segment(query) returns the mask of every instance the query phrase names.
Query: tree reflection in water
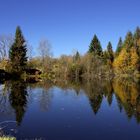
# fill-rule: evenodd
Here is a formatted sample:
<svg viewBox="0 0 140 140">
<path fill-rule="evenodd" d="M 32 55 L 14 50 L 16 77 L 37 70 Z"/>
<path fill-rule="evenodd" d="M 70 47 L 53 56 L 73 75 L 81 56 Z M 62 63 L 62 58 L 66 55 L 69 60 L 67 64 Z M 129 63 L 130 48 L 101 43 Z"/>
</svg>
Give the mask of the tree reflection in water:
<svg viewBox="0 0 140 140">
<path fill-rule="evenodd" d="M 57 82 L 53 83 L 46 81 L 30 85 L 30 84 L 27 85 L 25 82 L 21 81 L 14 81 L 10 82 L 10 84 L 7 82 L 4 87 L 5 87 L 2 92 L 1 90 L 0 92 L 4 94 L 0 94 L 0 103 L 1 107 L 0 112 L 2 110 L 6 110 L 4 107 L 7 108 L 11 108 L 12 107 L 15 112 L 16 120 L 18 125 L 20 125 L 26 110 L 27 106 L 27 101 L 35 99 L 30 97 L 36 95 L 31 93 L 31 91 L 37 88 L 40 88 L 42 93 L 40 93 L 37 100 L 38 100 L 38 104 L 40 107 L 42 111 L 46 111 L 49 109 L 50 103 L 53 97 L 52 94 L 54 85 L 64 90 L 71 89 L 75 90 L 75 96 L 79 96 L 81 89 L 86 94 L 89 99 L 90 104 L 95 115 L 96 114 L 97 114 L 100 109 L 104 99 L 107 101 L 109 106 L 111 106 L 114 99 L 117 101 L 118 108 L 121 114 L 122 110 L 126 115 L 128 119 L 131 119 L 133 116 L 139 124 L 140 120 L 140 84 L 137 82 L 132 81 L 128 80 L 123 80 L 115 79 L 111 81 L 109 80 L 105 80 L 83 81 L 65 81 L 61 80 Z M 28 98 L 28 94 L 27 91 L 30 92 L 30 96 Z M 9 106 L 8 97 L 11 105 L 11 107 Z M 28 85 L 28 87 L 31 90 L 27 90 L 27 87 Z"/>
<path fill-rule="evenodd" d="M 134 82 L 127 80 L 121 80 L 115 79 L 113 82 L 113 86 L 116 97 L 119 107 L 122 111 L 123 108 L 124 110 L 125 111 L 128 118 L 128 119 L 132 119 L 130 118 L 135 117 L 135 118 L 139 124 L 140 120 L 140 94 L 139 90 L 140 92 L 140 87 L 139 82 Z"/>
<path fill-rule="evenodd" d="M 18 125 L 20 125 L 22 121 L 22 119 L 26 110 L 27 98 L 28 93 L 27 95 L 27 89 L 26 84 L 22 81 L 12 81 L 11 86 L 11 92 L 9 98 L 9 102 L 10 100 L 11 105 L 15 111 L 16 119 Z"/>
<path fill-rule="evenodd" d="M 89 85 L 85 85 L 84 89 L 89 98 L 91 105 L 95 114 L 98 112 L 102 103 L 103 98 L 106 98 L 110 106 L 112 103 L 113 97 L 113 93 L 117 101 L 118 107 L 121 113 L 123 109 L 124 110 L 128 118 L 129 119 L 133 118 L 134 116 L 138 123 L 140 122 L 140 86 L 138 82 L 136 82 L 128 80 L 123 79 L 125 80 L 114 79 L 113 81 L 98 81 L 90 82 Z"/>
<path fill-rule="evenodd" d="M 88 97 L 92 108 L 94 113 L 97 114 L 100 109 L 103 100 L 105 97 L 110 107 L 113 101 L 113 95 L 117 101 L 118 109 L 119 109 L 121 113 L 123 109 L 124 110 L 126 114 L 128 119 L 130 119 L 134 116 L 137 121 L 138 124 L 140 121 L 140 86 L 139 82 L 135 82 L 131 80 L 125 79 L 104 80 L 95 79 L 94 81 L 93 81 L 83 81 L 78 83 L 67 81 L 68 82 L 63 82 L 63 81 L 56 84 L 56 86 L 58 86 L 62 88 L 63 89 L 71 88 L 75 90 L 75 93 L 79 93 L 77 91 L 83 90 Z"/>
</svg>

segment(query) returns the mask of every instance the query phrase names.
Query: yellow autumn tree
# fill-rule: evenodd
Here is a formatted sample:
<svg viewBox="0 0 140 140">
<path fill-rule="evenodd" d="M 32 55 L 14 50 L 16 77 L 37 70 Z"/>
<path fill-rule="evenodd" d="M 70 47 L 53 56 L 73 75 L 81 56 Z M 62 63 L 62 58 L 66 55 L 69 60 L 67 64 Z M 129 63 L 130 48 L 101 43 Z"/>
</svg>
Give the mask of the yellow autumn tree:
<svg viewBox="0 0 140 140">
<path fill-rule="evenodd" d="M 131 57 L 130 56 L 131 61 L 130 62 L 130 66 L 133 71 L 137 70 L 137 68 L 139 61 L 139 57 L 137 53 L 136 48 L 132 47 L 130 51 Z"/>
<path fill-rule="evenodd" d="M 125 48 L 123 48 L 122 51 L 121 51 L 119 56 L 115 59 L 113 64 L 114 70 L 116 73 L 124 73 L 122 74 L 127 73 L 127 71 L 129 64 L 129 57 L 130 59 L 129 54 Z"/>
</svg>

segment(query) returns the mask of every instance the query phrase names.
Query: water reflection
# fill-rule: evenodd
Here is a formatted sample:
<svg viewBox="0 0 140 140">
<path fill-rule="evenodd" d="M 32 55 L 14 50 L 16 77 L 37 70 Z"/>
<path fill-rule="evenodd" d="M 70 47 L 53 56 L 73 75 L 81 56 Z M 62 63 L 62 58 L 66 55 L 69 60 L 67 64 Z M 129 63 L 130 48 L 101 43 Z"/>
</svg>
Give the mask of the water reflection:
<svg viewBox="0 0 140 140">
<path fill-rule="evenodd" d="M 97 114 L 100 108 L 104 97 L 106 97 L 109 105 L 111 105 L 113 96 L 113 88 L 111 82 L 112 81 L 103 81 L 105 82 L 94 80 L 96 81 L 88 82 L 88 83 L 83 85 L 83 90 L 85 91 L 89 98 L 90 102 L 91 105 L 95 114 Z"/>
<path fill-rule="evenodd" d="M 32 116 L 32 111 L 27 109 L 31 107 L 35 113 L 38 112 L 41 114 L 37 114 L 38 118 L 44 118 L 38 122 L 43 124 L 46 120 L 44 116 L 47 111 L 48 113 L 48 117 L 51 121 L 52 117 L 55 121 L 53 114 L 62 115 L 62 116 L 58 116 L 58 120 L 59 119 L 63 116 L 64 118 L 64 123 L 66 120 L 63 115 L 67 114 L 62 114 L 60 113 L 65 112 L 64 109 L 69 112 L 68 110 L 73 110 L 74 106 L 75 107 L 79 109 L 82 106 L 75 106 L 72 103 L 70 108 L 70 102 L 75 103 L 73 97 L 78 103 L 77 97 L 81 97 L 81 94 L 84 94 L 84 98 L 86 96 L 88 100 L 88 104 L 91 108 L 90 109 L 93 115 L 97 117 L 104 104 L 106 102 L 108 108 L 114 107 L 114 101 L 117 106 L 118 111 L 116 111 L 118 116 L 125 113 L 125 118 L 129 119 L 135 118 L 137 124 L 140 124 L 140 86 L 139 82 L 131 81 L 133 80 L 117 79 L 113 79 L 112 81 L 106 80 L 82 81 L 67 81 L 62 80 L 53 82 L 49 81 L 37 82 L 28 83 L 24 81 L 5 81 L 3 85 L 0 85 L 0 123 L 5 120 L 11 115 L 12 120 L 16 120 L 18 127 L 21 127 L 21 125 L 26 123 L 27 119 L 33 118 L 33 121 L 35 116 Z M 65 98 L 68 102 L 65 108 L 61 106 L 62 105 L 61 102 L 65 103 L 64 102 Z M 60 105 L 62 109 L 59 111 L 56 105 Z M 28 112 L 27 118 L 23 122 L 26 112 Z M 106 108 L 102 108 L 108 113 Z M 54 108 L 54 110 L 51 110 L 52 105 Z M 74 93 L 74 96 L 69 96 Z M 68 98 L 64 95 L 68 95 L 69 100 Z M 73 112 L 70 112 L 72 116 Z M 37 106 L 39 111 L 37 111 Z M 28 118 L 29 113 L 30 117 Z M 87 105 L 87 102 L 83 101 L 86 103 Z M 51 114 L 49 117 L 49 113 Z M 5 117 L 5 113 L 7 117 Z M 84 114 L 84 112 L 81 113 Z M 58 91 L 58 96 L 57 94 Z M 55 122 L 58 123 L 60 122 Z"/>
<path fill-rule="evenodd" d="M 11 92 L 9 98 L 10 103 L 14 110 L 15 110 L 16 120 L 18 125 L 20 125 L 20 124 L 22 121 L 22 119 L 26 110 L 27 101 L 27 97 L 28 93 L 27 92 L 27 88 L 26 84 L 22 81 L 12 81 L 11 84 Z"/>
<path fill-rule="evenodd" d="M 107 98 L 106 99 L 108 103 L 110 107 L 111 106 L 113 99 L 113 94 L 115 97 L 115 99 L 117 102 L 118 107 L 121 113 L 123 109 L 124 110 L 126 114 L 128 119 L 130 119 L 134 117 L 137 121 L 138 124 L 140 121 L 140 86 L 138 82 L 131 81 L 123 79 L 115 79 L 112 81 L 93 81 L 82 86 L 84 91 L 85 91 L 88 96 L 92 107 L 95 114 L 97 114 L 101 106 L 103 98 Z"/>
<path fill-rule="evenodd" d="M 9 101 L 10 89 L 10 83 L 8 81 L 4 81 L 6 82 L 2 85 L 0 85 L 0 114 L 9 115 L 7 114 L 12 114 L 13 112 L 12 108 Z"/>
<path fill-rule="evenodd" d="M 78 96 L 79 91 L 82 90 L 83 90 L 88 97 L 90 102 L 90 104 L 93 110 L 94 114 L 97 114 L 102 104 L 103 99 L 106 99 L 108 103 L 108 104 L 110 107 L 113 101 L 113 95 L 116 98 L 114 98 L 117 102 L 118 108 L 119 109 L 121 113 L 123 109 L 124 110 L 126 114 L 128 119 L 130 119 L 134 116 L 137 121 L 138 124 L 140 121 L 140 85 L 138 81 L 136 82 L 132 80 L 124 79 L 115 79 L 111 81 L 107 80 L 96 80 L 87 82 L 83 81 L 78 83 L 78 82 L 71 81 L 63 82 L 63 81 L 56 84 L 56 86 L 58 86 L 62 88 L 62 89 L 66 89 L 69 88 L 74 89 Z"/>
<path fill-rule="evenodd" d="M 140 120 L 140 86 L 138 82 L 136 83 L 131 81 L 130 83 L 130 81 L 122 80 L 121 81 L 117 79 L 115 79 L 113 83 L 113 86 L 116 97 L 118 104 L 119 109 L 120 107 L 120 112 L 123 108 L 125 112 L 129 120 L 130 119 L 133 117 L 135 117 L 135 118 L 139 124 Z"/>
</svg>

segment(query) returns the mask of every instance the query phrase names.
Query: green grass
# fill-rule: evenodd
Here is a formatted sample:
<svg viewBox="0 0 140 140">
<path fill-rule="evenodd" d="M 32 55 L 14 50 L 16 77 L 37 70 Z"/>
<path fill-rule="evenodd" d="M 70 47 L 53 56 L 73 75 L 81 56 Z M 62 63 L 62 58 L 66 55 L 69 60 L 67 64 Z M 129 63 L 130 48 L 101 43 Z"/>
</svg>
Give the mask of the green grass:
<svg viewBox="0 0 140 140">
<path fill-rule="evenodd" d="M 0 140 L 16 140 L 16 138 L 12 137 L 0 137 Z"/>
</svg>

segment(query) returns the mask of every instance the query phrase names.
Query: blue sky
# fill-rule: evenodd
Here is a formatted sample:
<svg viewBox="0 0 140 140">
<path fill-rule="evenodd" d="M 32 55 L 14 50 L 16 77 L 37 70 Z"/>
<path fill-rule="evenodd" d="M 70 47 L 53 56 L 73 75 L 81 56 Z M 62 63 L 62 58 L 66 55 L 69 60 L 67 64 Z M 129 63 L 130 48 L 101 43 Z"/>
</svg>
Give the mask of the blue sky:
<svg viewBox="0 0 140 140">
<path fill-rule="evenodd" d="M 49 40 L 52 45 L 53 49 L 53 53 L 55 57 L 59 56 L 62 54 L 71 54 L 73 49 L 79 50 L 80 53 L 84 54 L 88 49 L 91 40 L 94 34 L 96 34 L 100 40 L 103 48 L 107 46 L 108 41 L 111 41 L 115 50 L 117 43 L 120 36 L 125 37 L 127 30 L 135 31 L 136 26 L 140 26 L 140 9 L 139 11 L 140 1 L 138 0 L 0 0 L 0 34 L 14 34 L 16 26 L 20 25 L 24 35 L 25 39 L 33 46 L 35 50 L 38 46 L 40 40 L 46 38 Z M 37 55 L 37 51 L 33 52 Z"/>
</svg>

